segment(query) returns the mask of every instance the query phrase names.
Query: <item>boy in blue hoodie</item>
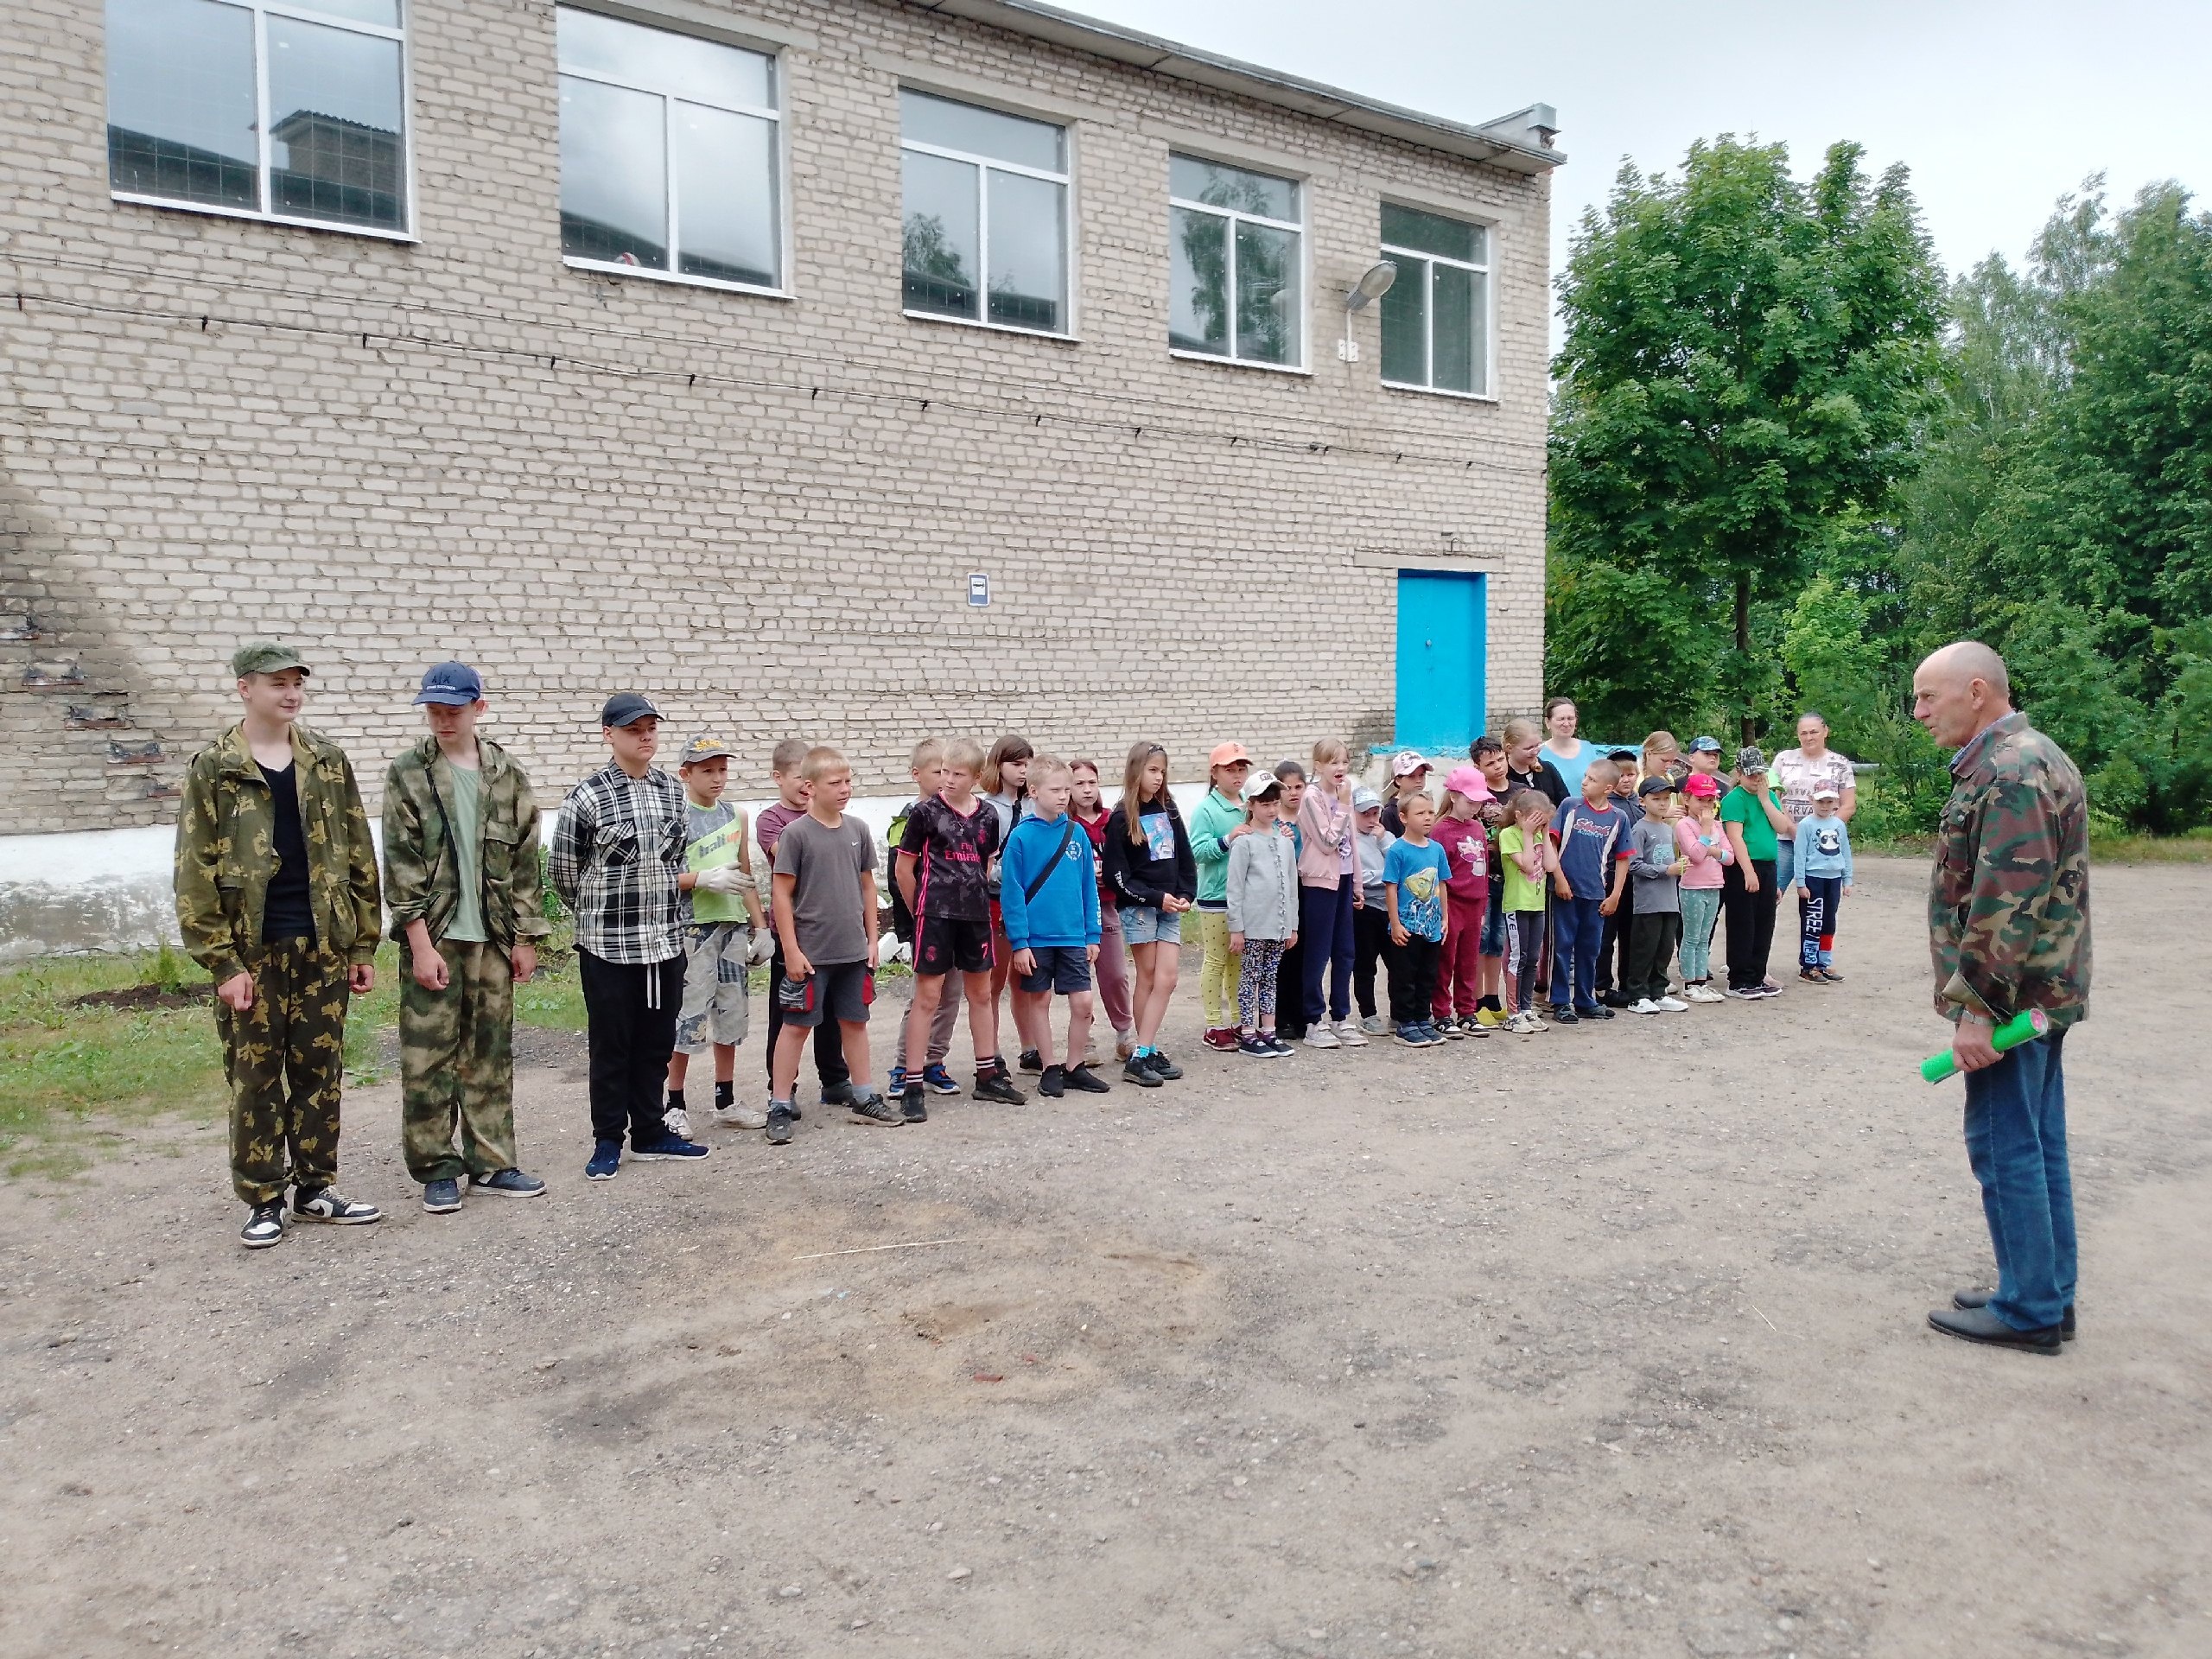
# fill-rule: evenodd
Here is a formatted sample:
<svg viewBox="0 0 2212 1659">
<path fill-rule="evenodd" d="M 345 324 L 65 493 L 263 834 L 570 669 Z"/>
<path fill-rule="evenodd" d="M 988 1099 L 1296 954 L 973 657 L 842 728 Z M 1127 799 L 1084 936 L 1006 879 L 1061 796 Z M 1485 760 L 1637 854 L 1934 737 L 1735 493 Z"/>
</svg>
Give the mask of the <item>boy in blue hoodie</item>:
<svg viewBox="0 0 2212 1659">
<path fill-rule="evenodd" d="M 1092 975 L 1101 941 L 1096 868 L 1089 836 L 1067 813 L 1074 780 L 1071 766 L 1052 756 L 1039 756 L 1031 764 L 1029 779 L 1032 813 L 1015 824 L 1001 858 L 1001 903 L 1018 1000 L 1034 1012 L 1029 1028 L 1049 1033 L 1049 1001 L 1055 992 L 1068 997 L 1070 1017 L 1065 1063 L 1046 1063 L 1038 1087 L 1040 1095 L 1058 1099 L 1071 1087 L 1084 1092 L 1108 1092 L 1110 1087 L 1084 1064 L 1092 1011 Z"/>
</svg>

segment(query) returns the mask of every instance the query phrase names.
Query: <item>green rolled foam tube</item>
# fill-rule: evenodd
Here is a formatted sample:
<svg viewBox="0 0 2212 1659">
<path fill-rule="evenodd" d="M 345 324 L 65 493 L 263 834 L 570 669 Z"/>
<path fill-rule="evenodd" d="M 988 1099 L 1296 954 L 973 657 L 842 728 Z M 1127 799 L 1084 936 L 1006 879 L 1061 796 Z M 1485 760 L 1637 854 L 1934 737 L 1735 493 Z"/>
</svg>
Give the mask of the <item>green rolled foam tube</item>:
<svg viewBox="0 0 2212 1659">
<path fill-rule="evenodd" d="M 1993 1031 L 1992 1046 L 2000 1052 L 2048 1034 L 2050 1027 L 2049 1017 L 2042 1009 L 2027 1009 Z M 1928 1083 L 1940 1083 L 1951 1076 L 1958 1070 L 1953 1052 L 1948 1048 L 1925 1059 L 1919 1069 Z"/>
</svg>

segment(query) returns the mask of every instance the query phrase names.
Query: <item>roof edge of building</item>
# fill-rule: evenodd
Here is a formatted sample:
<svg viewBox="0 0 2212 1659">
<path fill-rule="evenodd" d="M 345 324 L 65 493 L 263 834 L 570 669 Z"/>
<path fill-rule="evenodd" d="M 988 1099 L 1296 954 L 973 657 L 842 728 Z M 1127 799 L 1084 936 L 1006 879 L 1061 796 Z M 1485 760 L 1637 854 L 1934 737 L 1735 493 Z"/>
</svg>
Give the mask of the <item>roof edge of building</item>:
<svg viewBox="0 0 2212 1659">
<path fill-rule="evenodd" d="M 1279 107 L 1439 152 L 1530 175 L 1545 174 L 1567 159 L 1538 137 L 1552 130 L 1548 107 L 1538 104 L 1478 127 L 1404 108 L 1284 72 L 1274 71 L 1031 0 L 904 0 L 921 10 L 988 25 L 1216 90 L 1236 93 Z"/>
</svg>

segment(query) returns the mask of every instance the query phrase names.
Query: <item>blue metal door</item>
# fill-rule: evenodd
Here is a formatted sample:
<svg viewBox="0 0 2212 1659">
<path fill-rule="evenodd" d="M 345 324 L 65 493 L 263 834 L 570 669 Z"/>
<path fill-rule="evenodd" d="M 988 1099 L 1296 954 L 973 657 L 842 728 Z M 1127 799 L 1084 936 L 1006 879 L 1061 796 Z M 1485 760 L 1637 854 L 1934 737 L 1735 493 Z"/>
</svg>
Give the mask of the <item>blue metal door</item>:
<svg viewBox="0 0 2212 1659">
<path fill-rule="evenodd" d="M 1432 752 L 1464 751 L 1482 731 L 1485 715 L 1485 580 L 1481 575 L 1402 570 L 1398 575 L 1397 603 L 1395 735 L 1398 745 Z"/>
</svg>

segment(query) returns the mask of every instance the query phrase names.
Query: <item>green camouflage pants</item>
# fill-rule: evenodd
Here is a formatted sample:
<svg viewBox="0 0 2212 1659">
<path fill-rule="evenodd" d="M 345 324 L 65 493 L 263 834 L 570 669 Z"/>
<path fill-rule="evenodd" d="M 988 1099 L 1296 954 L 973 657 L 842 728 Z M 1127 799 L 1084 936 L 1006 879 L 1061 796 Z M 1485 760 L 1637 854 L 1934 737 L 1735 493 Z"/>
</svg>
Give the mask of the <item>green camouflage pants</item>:
<svg viewBox="0 0 2212 1659">
<path fill-rule="evenodd" d="M 347 961 L 303 937 L 254 946 L 243 954 L 256 989 L 253 1007 L 242 1014 L 217 1001 L 217 1019 L 231 1094 L 230 1152 L 235 1192 L 249 1205 L 276 1202 L 289 1184 L 308 1192 L 332 1184 L 336 1175 L 345 1028 L 349 997 Z"/>
<path fill-rule="evenodd" d="M 487 1174 L 515 1166 L 517 1160 L 512 1103 L 512 970 L 508 951 L 496 944 L 444 941 L 436 946 L 448 969 L 448 984 L 442 992 L 424 989 L 403 962 L 399 1020 L 402 1064 L 404 1154 L 410 1176 L 420 1183 Z M 456 1123 L 461 1135 L 458 1156 L 453 1145 Z"/>
</svg>

